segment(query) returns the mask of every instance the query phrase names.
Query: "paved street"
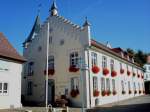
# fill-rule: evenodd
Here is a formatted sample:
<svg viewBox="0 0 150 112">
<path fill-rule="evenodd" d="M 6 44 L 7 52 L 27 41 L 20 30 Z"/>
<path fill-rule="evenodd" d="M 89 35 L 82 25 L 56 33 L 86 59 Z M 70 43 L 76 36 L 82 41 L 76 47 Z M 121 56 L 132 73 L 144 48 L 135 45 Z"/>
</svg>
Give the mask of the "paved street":
<svg viewBox="0 0 150 112">
<path fill-rule="evenodd" d="M 87 111 L 90 112 L 150 112 L 150 95 L 144 95 L 146 96 L 135 97 L 137 98 L 130 99 L 123 101 L 112 104 L 106 105 L 102 105 L 104 106 L 98 107 Z"/>
</svg>

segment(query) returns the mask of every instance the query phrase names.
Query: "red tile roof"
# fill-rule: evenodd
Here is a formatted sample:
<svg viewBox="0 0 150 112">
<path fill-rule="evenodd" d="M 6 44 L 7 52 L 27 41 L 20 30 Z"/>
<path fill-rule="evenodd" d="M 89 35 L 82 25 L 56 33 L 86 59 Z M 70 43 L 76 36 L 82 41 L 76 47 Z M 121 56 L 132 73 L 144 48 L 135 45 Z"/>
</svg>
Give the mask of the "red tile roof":
<svg viewBox="0 0 150 112">
<path fill-rule="evenodd" d="M 0 58 L 8 59 L 11 60 L 22 63 L 25 62 L 25 59 L 20 55 L 19 54 L 16 50 L 9 42 L 3 34 L 3 33 L 0 32 Z"/>
</svg>

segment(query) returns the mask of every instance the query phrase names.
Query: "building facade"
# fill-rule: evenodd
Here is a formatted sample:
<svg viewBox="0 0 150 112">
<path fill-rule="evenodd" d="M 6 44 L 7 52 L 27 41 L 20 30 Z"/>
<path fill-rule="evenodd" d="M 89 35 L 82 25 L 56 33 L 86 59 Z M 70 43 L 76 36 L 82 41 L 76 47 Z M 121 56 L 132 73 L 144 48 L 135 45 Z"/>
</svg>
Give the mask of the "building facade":
<svg viewBox="0 0 150 112">
<path fill-rule="evenodd" d="M 145 89 L 145 93 L 148 94 L 150 94 L 150 56 L 148 56 L 147 59 L 147 64 L 144 65 L 145 72 L 144 73 Z"/>
<path fill-rule="evenodd" d="M 96 106 L 119 101 L 137 96 L 143 95 L 144 91 L 143 70 L 139 65 L 134 62 L 134 59 L 120 48 L 111 48 L 110 45 L 106 46 L 92 39 L 91 40 L 90 25 L 87 18 L 83 26 L 79 26 L 66 19 L 58 14 L 58 10 L 54 1 L 50 10 L 50 15 L 42 25 L 39 20 L 39 16 L 37 16 L 35 23 L 29 37 L 25 40 L 24 45 L 24 56 L 28 61 L 24 66 L 23 77 L 22 81 L 23 85 L 22 93 L 25 97 L 25 100 L 29 102 L 40 103 L 45 103 L 45 80 L 47 52 L 47 38 L 49 47 L 48 66 L 49 67 L 48 74 L 49 74 L 48 99 L 49 103 L 53 103 L 57 99 L 64 95 L 68 98 L 72 105 L 73 106 L 79 107 L 83 104 L 88 108 Z"/>
<path fill-rule="evenodd" d="M 18 108 L 22 106 L 21 101 L 21 81 L 22 63 L 25 61 L 23 57 L 21 57 L 11 45 L 2 33 L 0 33 L 0 109 L 14 108 Z"/>
</svg>

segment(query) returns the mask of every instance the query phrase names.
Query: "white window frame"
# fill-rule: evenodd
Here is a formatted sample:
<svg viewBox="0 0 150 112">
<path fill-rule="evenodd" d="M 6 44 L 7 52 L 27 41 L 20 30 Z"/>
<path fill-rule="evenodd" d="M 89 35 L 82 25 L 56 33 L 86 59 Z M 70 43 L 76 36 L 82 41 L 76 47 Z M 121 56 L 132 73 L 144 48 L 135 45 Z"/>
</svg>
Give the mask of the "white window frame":
<svg viewBox="0 0 150 112">
<path fill-rule="evenodd" d="M 1 86 L 0 92 L 1 90 L 0 95 L 8 95 L 9 89 L 9 84 L 6 82 L 0 82 Z M 6 88 L 7 89 L 5 89 L 4 85 L 5 87 L 5 83 L 7 85 Z"/>
<path fill-rule="evenodd" d="M 0 89 L 0 95 L 3 94 L 3 84 L 4 83 L 0 82 L 0 86 L 1 84 Z"/>
<path fill-rule="evenodd" d="M 125 87 L 124 82 L 125 81 L 121 80 L 122 91 L 125 91 Z"/>
<path fill-rule="evenodd" d="M 128 81 L 128 90 L 131 90 L 131 83 L 132 82 Z"/>
<path fill-rule="evenodd" d="M 48 68 L 50 69 L 54 69 L 54 56 L 50 55 L 52 56 L 49 56 L 48 63 Z"/>
<path fill-rule="evenodd" d="M 114 65 L 115 67 L 114 63 L 115 64 L 113 59 L 111 59 L 110 62 L 110 68 L 112 72 L 114 69 Z"/>
<path fill-rule="evenodd" d="M 108 78 L 106 78 L 106 90 L 109 91 L 110 91 L 110 79 Z"/>
<path fill-rule="evenodd" d="M 97 54 L 93 52 L 91 54 L 91 58 L 92 68 L 93 66 L 98 64 L 97 61 Z"/>
<path fill-rule="evenodd" d="M 71 79 L 71 90 L 73 90 L 74 88 L 74 90 L 78 89 L 79 91 L 79 77 L 74 77 L 72 78 Z"/>
<path fill-rule="evenodd" d="M 101 91 L 105 91 L 105 78 L 103 77 L 101 77 Z"/>
<path fill-rule="evenodd" d="M 72 52 L 70 55 L 70 66 L 73 66 L 78 67 L 79 65 L 79 54 L 76 50 L 76 52 Z"/>
<path fill-rule="evenodd" d="M 116 90 L 116 84 L 115 86 L 116 82 L 115 79 L 112 79 L 112 90 Z"/>
<path fill-rule="evenodd" d="M 106 56 L 102 56 L 102 68 L 107 68 L 107 57 Z"/>
<path fill-rule="evenodd" d="M 97 77 L 93 77 L 93 91 L 96 90 L 98 90 L 98 78 Z"/>
</svg>

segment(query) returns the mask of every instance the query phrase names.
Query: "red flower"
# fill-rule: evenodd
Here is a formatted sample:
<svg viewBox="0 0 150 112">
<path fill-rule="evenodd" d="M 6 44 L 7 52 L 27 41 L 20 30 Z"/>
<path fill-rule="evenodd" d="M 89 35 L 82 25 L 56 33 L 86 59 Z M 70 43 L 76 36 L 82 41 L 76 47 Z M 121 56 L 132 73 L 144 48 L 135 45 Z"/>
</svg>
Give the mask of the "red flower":
<svg viewBox="0 0 150 112">
<path fill-rule="evenodd" d="M 55 71 L 54 69 L 48 69 L 48 75 L 54 75 Z M 46 75 L 46 70 L 44 70 L 44 74 Z"/>
<path fill-rule="evenodd" d="M 141 78 L 143 79 L 144 77 L 142 74 Z"/>
<path fill-rule="evenodd" d="M 107 96 L 109 96 L 111 93 L 111 91 L 109 90 L 106 91 Z"/>
<path fill-rule="evenodd" d="M 138 78 L 140 78 L 140 74 L 138 74 Z"/>
<path fill-rule="evenodd" d="M 100 93 L 98 90 L 94 90 L 93 95 L 94 97 L 98 97 Z"/>
<path fill-rule="evenodd" d="M 78 69 L 75 65 L 73 65 L 69 67 L 69 72 L 75 72 L 79 71 L 79 67 Z"/>
<path fill-rule="evenodd" d="M 101 69 L 97 66 L 95 64 L 92 68 L 92 72 L 95 74 L 97 74 L 100 70 Z"/>
<path fill-rule="evenodd" d="M 133 93 L 131 92 L 133 91 L 129 90 L 129 94 Z"/>
<path fill-rule="evenodd" d="M 107 68 L 103 68 L 103 74 L 105 75 L 109 74 L 109 70 Z"/>
<path fill-rule="evenodd" d="M 136 76 L 136 73 L 133 73 L 133 76 Z"/>
<path fill-rule="evenodd" d="M 124 69 L 120 69 L 120 73 L 123 74 L 124 73 Z"/>
<path fill-rule="evenodd" d="M 117 76 L 117 72 L 113 70 L 111 73 L 112 78 L 113 77 Z"/>
<path fill-rule="evenodd" d="M 117 94 L 116 90 L 113 90 L 112 94 L 115 95 Z"/>
<path fill-rule="evenodd" d="M 74 98 L 79 94 L 79 90 L 77 89 L 73 89 L 72 91 L 71 89 L 70 95 Z"/>
<path fill-rule="evenodd" d="M 108 93 L 106 91 L 102 91 L 102 96 L 104 96 Z"/>
<path fill-rule="evenodd" d="M 135 89 L 134 94 L 137 94 L 137 91 Z"/>
<path fill-rule="evenodd" d="M 124 91 L 122 91 L 122 94 L 126 94 L 126 92 Z"/>
<path fill-rule="evenodd" d="M 130 74 L 130 71 L 127 71 L 127 75 L 130 76 L 131 72 Z"/>
</svg>

